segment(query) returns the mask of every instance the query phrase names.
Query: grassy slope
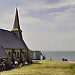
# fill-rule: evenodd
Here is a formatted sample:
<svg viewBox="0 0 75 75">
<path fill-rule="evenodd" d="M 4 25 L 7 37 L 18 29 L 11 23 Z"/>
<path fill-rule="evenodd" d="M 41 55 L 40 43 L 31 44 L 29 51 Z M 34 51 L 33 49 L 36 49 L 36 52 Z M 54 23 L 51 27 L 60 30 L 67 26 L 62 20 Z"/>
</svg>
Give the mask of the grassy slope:
<svg viewBox="0 0 75 75">
<path fill-rule="evenodd" d="M 41 64 L 36 64 L 26 65 L 20 68 L 17 68 L 7 71 L 0 72 L 0 74 L 5 75 L 75 75 L 75 63 L 73 63 L 66 61 L 68 62 L 62 61 L 40 61 Z"/>
</svg>

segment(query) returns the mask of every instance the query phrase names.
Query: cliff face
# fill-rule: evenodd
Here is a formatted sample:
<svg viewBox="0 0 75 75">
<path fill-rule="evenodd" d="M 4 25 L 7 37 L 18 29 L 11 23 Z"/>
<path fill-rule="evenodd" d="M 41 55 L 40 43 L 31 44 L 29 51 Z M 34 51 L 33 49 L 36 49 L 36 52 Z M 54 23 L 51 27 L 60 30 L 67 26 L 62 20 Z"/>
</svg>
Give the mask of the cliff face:
<svg viewBox="0 0 75 75">
<path fill-rule="evenodd" d="M 29 59 L 34 60 L 39 60 L 43 59 L 43 53 L 42 55 L 41 51 L 31 51 L 30 49 L 30 56 L 31 58 Z"/>
</svg>

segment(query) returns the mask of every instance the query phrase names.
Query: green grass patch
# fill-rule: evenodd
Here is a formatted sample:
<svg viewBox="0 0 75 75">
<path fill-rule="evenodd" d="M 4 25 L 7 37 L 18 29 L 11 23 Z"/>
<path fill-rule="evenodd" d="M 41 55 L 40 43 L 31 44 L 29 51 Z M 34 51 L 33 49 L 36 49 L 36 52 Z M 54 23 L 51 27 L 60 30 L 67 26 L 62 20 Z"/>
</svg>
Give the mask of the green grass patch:
<svg viewBox="0 0 75 75">
<path fill-rule="evenodd" d="M 66 61 L 50 61 L 46 60 L 48 61 L 44 60 L 41 60 L 40 62 L 39 60 L 37 64 L 33 63 L 35 64 L 26 65 L 20 68 L 16 68 L 6 71 L 4 71 L 0 72 L 0 74 L 5 75 L 75 75 L 75 65 L 74 61 L 73 63 L 68 61 L 64 62 Z M 33 61 L 36 62 L 38 61 Z M 39 63 L 40 63 L 40 64 L 39 65 Z"/>
</svg>

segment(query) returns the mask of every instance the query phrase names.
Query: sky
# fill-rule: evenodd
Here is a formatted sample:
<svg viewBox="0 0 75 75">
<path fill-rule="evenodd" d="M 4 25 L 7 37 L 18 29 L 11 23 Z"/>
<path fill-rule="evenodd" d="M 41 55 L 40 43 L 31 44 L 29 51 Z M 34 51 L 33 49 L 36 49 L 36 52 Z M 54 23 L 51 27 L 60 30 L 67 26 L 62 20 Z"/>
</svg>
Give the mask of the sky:
<svg viewBox="0 0 75 75">
<path fill-rule="evenodd" d="M 15 11 L 16 7 L 17 7 L 19 14 L 20 25 L 23 32 L 23 37 L 29 49 L 34 50 L 41 50 L 45 51 L 43 50 L 50 51 L 75 51 L 75 0 L 0 0 L 0 28 L 3 29 L 9 30 L 11 31 L 13 27 L 15 16 Z"/>
</svg>

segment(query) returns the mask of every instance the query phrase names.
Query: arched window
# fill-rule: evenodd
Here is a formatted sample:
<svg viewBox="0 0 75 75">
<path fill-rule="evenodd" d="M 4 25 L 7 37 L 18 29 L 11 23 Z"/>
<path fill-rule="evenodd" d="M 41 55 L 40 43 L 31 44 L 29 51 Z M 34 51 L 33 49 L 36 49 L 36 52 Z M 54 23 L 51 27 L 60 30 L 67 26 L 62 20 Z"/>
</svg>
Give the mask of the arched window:
<svg viewBox="0 0 75 75">
<path fill-rule="evenodd" d="M 16 52 L 14 52 L 14 56 L 16 57 Z"/>
<path fill-rule="evenodd" d="M 19 52 L 17 52 L 17 58 L 19 58 Z"/>
<path fill-rule="evenodd" d="M 24 52 L 24 57 L 26 57 L 26 52 Z"/>
<path fill-rule="evenodd" d="M 13 58 L 14 50 L 14 49 L 12 49 L 12 56 Z"/>
<path fill-rule="evenodd" d="M 10 52 L 8 52 L 8 56 L 10 57 Z"/>
</svg>

